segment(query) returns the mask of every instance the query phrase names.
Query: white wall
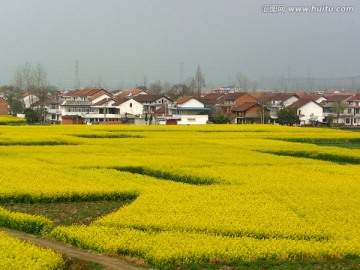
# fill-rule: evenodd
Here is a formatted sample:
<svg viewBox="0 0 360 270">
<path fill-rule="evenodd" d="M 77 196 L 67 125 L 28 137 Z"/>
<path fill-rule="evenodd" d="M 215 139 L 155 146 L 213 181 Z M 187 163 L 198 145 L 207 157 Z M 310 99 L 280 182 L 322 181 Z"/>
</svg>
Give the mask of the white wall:
<svg viewBox="0 0 360 270">
<path fill-rule="evenodd" d="M 299 100 L 300 99 L 295 96 L 291 96 L 290 98 L 286 99 L 283 103 L 285 107 L 287 107 L 295 102 Z"/>
<path fill-rule="evenodd" d="M 91 101 L 93 105 L 94 104 L 95 104 L 100 101 L 104 99 L 109 99 L 112 97 L 106 94 L 104 94 L 100 96 Z"/>
<path fill-rule="evenodd" d="M 312 113 L 316 118 L 317 116 L 317 121 L 323 122 L 323 108 L 319 105 L 316 103 L 312 101 L 310 101 L 310 102 L 304 105 L 297 110 L 297 113 L 303 115 L 300 119 L 301 120 L 301 124 L 309 124 L 309 118 L 310 120 Z"/>
<path fill-rule="evenodd" d="M 178 125 L 203 125 L 207 123 L 208 119 L 208 115 L 181 115 L 181 119 L 182 120 L 178 121 Z"/>
<path fill-rule="evenodd" d="M 120 108 L 120 114 L 129 113 L 135 115 L 141 115 L 143 112 L 143 105 L 140 103 L 132 99 L 130 99 L 121 104 L 117 107 Z"/>
<path fill-rule="evenodd" d="M 24 101 L 25 108 L 30 108 L 31 104 L 32 104 L 38 101 L 40 99 L 36 96 L 31 94 L 23 98 L 23 103 Z"/>
</svg>

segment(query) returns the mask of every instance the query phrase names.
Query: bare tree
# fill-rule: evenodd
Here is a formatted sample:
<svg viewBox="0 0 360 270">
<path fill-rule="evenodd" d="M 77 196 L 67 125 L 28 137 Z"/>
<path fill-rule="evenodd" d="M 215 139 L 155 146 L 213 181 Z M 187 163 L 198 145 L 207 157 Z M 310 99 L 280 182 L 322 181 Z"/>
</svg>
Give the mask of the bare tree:
<svg viewBox="0 0 360 270">
<path fill-rule="evenodd" d="M 199 64 L 196 73 L 194 77 L 194 81 L 193 82 L 195 86 L 195 89 L 197 94 L 197 98 L 200 98 L 201 96 L 201 91 L 204 86 L 205 88 L 205 81 L 204 76 L 201 71 L 200 66 Z"/>
<path fill-rule="evenodd" d="M 161 82 L 159 81 L 155 81 L 157 82 L 154 82 L 149 85 L 149 89 L 152 94 L 159 94 L 161 93 L 163 89 L 162 88 Z"/>
<path fill-rule="evenodd" d="M 240 72 L 238 72 L 236 77 L 238 84 L 239 88 L 244 91 L 248 91 L 249 87 L 250 81 L 247 76 Z"/>
<path fill-rule="evenodd" d="M 16 87 L 23 91 L 28 91 L 32 96 L 36 96 L 39 100 L 38 107 L 39 119 L 44 121 L 44 103 L 46 99 L 47 95 L 47 90 L 48 86 L 47 75 L 42 65 L 40 63 L 34 67 L 28 62 L 23 65 L 19 66 L 15 73 L 15 83 Z M 29 102 L 34 103 L 34 99 Z"/>
<path fill-rule="evenodd" d="M 32 65 L 28 62 L 27 62 L 23 65 L 18 66 L 18 67 L 15 73 L 15 86 L 17 87 L 22 91 L 28 91 L 32 90 L 34 85 L 33 80 L 33 74 L 32 76 L 33 70 Z"/>
<path fill-rule="evenodd" d="M 191 90 L 189 85 L 183 84 L 174 84 L 176 85 L 172 85 L 170 89 L 166 93 L 169 97 L 175 100 L 180 97 L 183 96 L 194 95 L 194 92 Z"/>
</svg>

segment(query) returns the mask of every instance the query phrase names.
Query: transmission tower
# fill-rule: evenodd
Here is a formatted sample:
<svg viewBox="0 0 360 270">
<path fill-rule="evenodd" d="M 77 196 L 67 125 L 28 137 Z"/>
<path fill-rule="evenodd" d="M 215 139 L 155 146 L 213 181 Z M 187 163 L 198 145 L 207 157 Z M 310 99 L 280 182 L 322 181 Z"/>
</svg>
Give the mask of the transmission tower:
<svg viewBox="0 0 360 270">
<path fill-rule="evenodd" d="M 178 83 L 183 83 L 183 62 L 181 62 L 180 65 L 180 82 Z"/>
<path fill-rule="evenodd" d="M 74 89 L 76 89 L 80 88 L 80 82 L 78 68 L 79 70 L 79 61 L 75 61 L 75 72 L 74 85 Z"/>
</svg>

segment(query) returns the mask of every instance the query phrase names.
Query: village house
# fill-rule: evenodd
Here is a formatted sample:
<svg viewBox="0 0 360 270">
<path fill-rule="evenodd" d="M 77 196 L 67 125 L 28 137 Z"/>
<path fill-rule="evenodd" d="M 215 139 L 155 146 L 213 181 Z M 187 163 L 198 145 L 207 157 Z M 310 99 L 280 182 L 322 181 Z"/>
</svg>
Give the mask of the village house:
<svg viewBox="0 0 360 270">
<path fill-rule="evenodd" d="M 209 109 L 205 107 L 203 102 L 193 96 L 185 96 L 180 98 L 176 101 L 175 105 L 172 109 L 174 117 L 179 117 L 178 124 L 183 125 L 200 125 L 205 124 L 209 121 L 208 113 Z"/>
<path fill-rule="evenodd" d="M 143 105 L 143 113 L 141 114 L 151 114 L 155 112 L 157 110 L 161 108 L 166 108 L 170 106 L 173 102 L 173 100 L 166 96 L 161 94 L 141 94 L 134 97 L 133 98 L 134 100 Z"/>
<path fill-rule="evenodd" d="M 24 108 L 30 108 L 34 105 L 33 104 L 39 101 L 39 97 L 35 96 L 37 95 L 32 94 L 28 91 L 27 91 L 22 94 L 22 99 L 24 106 Z"/>
<path fill-rule="evenodd" d="M 347 105 L 345 113 L 345 119 L 344 123 L 345 125 L 356 126 L 360 125 L 360 94 L 356 94 L 349 99 L 347 99 Z"/>
<path fill-rule="evenodd" d="M 222 113 L 228 116 L 229 117 L 233 117 L 231 114 L 231 108 L 237 106 L 238 106 L 246 102 L 257 102 L 256 98 L 255 98 L 248 93 L 246 92 L 235 92 L 237 93 L 232 93 L 226 94 L 223 98 L 222 96 L 223 103 L 220 105 Z"/>
<path fill-rule="evenodd" d="M 261 105 L 257 102 L 244 102 L 239 105 L 235 106 L 231 107 L 232 117 L 231 123 L 238 124 L 246 124 L 267 123 L 266 121 L 269 117 L 269 112 L 270 110 L 265 106 Z"/>
<path fill-rule="evenodd" d="M 354 95 L 342 94 L 336 94 L 332 95 L 325 95 L 323 96 L 327 99 L 320 102 L 323 107 L 323 113 L 324 121 L 327 122 L 331 122 L 331 121 L 335 122 L 339 124 L 346 124 L 346 119 L 350 119 L 351 117 L 346 113 L 348 112 L 346 107 L 349 105 L 348 100 L 350 100 L 353 96 Z M 344 107 L 344 109 L 340 111 L 341 107 Z"/>
<path fill-rule="evenodd" d="M 223 102 L 222 98 L 226 95 L 223 93 L 209 93 L 200 99 L 200 100 L 204 105 L 204 107 L 209 109 L 209 113 L 208 111 L 210 121 L 215 118 L 218 114 L 222 113 L 222 111 L 220 106 Z"/>
<path fill-rule="evenodd" d="M 257 99 L 257 101 L 261 106 L 266 108 L 269 112 L 267 119 L 267 123 L 273 123 L 271 124 L 277 123 L 277 115 L 279 111 L 280 110 L 299 100 L 299 99 L 295 94 L 291 93 L 252 93 L 251 95 Z"/>
<path fill-rule="evenodd" d="M 297 101 L 288 106 L 288 108 L 292 108 L 296 109 L 296 113 L 298 116 L 300 121 L 300 125 L 308 125 L 312 124 L 316 122 L 323 122 L 323 107 L 318 103 L 312 100 L 308 99 L 301 99 Z"/>
<path fill-rule="evenodd" d="M 84 88 L 59 95 L 60 101 L 58 111 L 59 109 L 60 115 L 59 120 L 63 123 L 84 123 L 89 124 L 109 122 L 119 122 L 121 117 L 117 109 L 113 105 L 115 102 L 111 93 L 102 88 Z M 65 118 L 65 122 L 61 120 Z"/>
<path fill-rule="evenodd" d="M 0 115 L 8 115 L 9 113 L 9 105 L 7 100 L 1 97 L 0 98 Z"/>
</svg>

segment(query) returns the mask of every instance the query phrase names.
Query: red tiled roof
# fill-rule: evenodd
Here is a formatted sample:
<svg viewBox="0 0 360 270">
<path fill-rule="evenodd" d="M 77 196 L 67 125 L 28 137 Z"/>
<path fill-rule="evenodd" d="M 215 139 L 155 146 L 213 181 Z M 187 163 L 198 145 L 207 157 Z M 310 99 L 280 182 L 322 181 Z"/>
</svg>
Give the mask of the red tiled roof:
<svg viewBox="0 0 360 270">
<path fill-rule="evenodd" d="M 322 107 L 321 105 L 312 100 L 308 99 L 301 99 L 297 101 L 288 106 L 288 108 L 293 108 L 297 109 L 311 102 L 315 103 Z"/>
<path fill-rule="evenodd" d="M 164 95 L 158 94 L 148 94 L 146 95 L 138 95 L 132 98 L 135 100 L 141 103 L 144 102 L 153 102 L 163 97 L 167 99 L 172 100 Z"/>
<path fill-rule="evenodd" d="M 231 110 L 232 111 L 241 111 L 241 112 L 245 111 L 254 106 L 258 104 L 257 102 L 247 102 L 243 103 L 237 106 L 232 107 Z"/>
<path fill-rule="evenodd" d="M 108 92 L 106 90 L 105 92 L 101 91 L 94 93 L 94 95 L 88 97 L 88 98 L 90 101 L 94 100 L 99 97 L 105 94 L 105 96 L 106 94 L 109 98 L 113 96 Z"/>
<path fill-rule="evenodd" d="M 178 104 L 182 104 L 188 101 L 189 101 L 189 100 L 194 98 L 194 96 L 185 96 L 180 98 L 175 102 Z"/>
<path fill-rule="evenodd" d="M 225 95 L 223 99 L 226 100 L 235 100 L 240 97 L 244 95 L 245 94 L 247 93 L 245 92 L 236 92 L 234 93 L 229 93 Z"/>
<path fill-rule="evenodd" d="M 202 96 L 202 100 L 209 100 L 218 99 L 225 95 L 226 94 L 220 93 L 210 93 L 208 94 L 203 97 Z"/>
<path fill-rule="evenodd" d="M 116 103 L 115 101 L 114 106 L 117 106 L 129 100 L 130 100 L 132 99 L 128 99 L 124 97 L 119 97 L 116 99 Z"/>
<path fill-rule="evenodd" d="M 282 95 L 279 93 L 274 93 L 270 92 L 268 93 L 261 93 L 261 95 L 257 95 L 257 97 L 253 96 L 253 97 L 257 99 L 258 102 L 264 104 L 270 102 L 271 100 L 275 100 L 277 96 Z"/>
<path fill-rule="evenodd" d="M 358 94 L 354 95 L 351 99 L 350 97 L 349 101 L 360 101 L 360 94 Z"/>
<path fill-rule="evenodd" d="M 122 92 L 117 96 L 122 97 L 123 97 L 131 95 L 132 96 L 136 96 L 143 92 L 147 94 L 145 91 L 137 89 L 133 89 L 135 90 L 127 90 Z"/>
<path fill-rule="evenodd" d="M 111 93 L 102 88 L 85 88 L 83 89 L 79 89 L 60 95 L 63 96 L 73 97 L 77 97 L 82 96 L 80 97 L 86 96 L 90 98 L 95 96 L 97 97 L 101 95 L 102 94 L 107 94 L 111 97 Z"/>
<path fill-rule="evenodd" d="M 309 94 L 304 94 L 306 95 L 302 95 L 301 98 L 302 99 L 310 100 L 314 100 L 315 101 L 321 97 L 323 97 L 323 95 Z"/>
<path fill-rule="evenodd" d="M 279 95 L 274 98 L 274 100 L 279 101 L 284 101 L 290 98 L 291 97 L 296 96 L 292 93 L 280 93 Z"/>
<path fill-rule="evenodd" d="M 324 95 L 324 96 L 327 100 L 329 102 L 337 102 L 346 101 L 352 97 L 352 95 L 335 94 L 333 95 Z"/>
</svg>

